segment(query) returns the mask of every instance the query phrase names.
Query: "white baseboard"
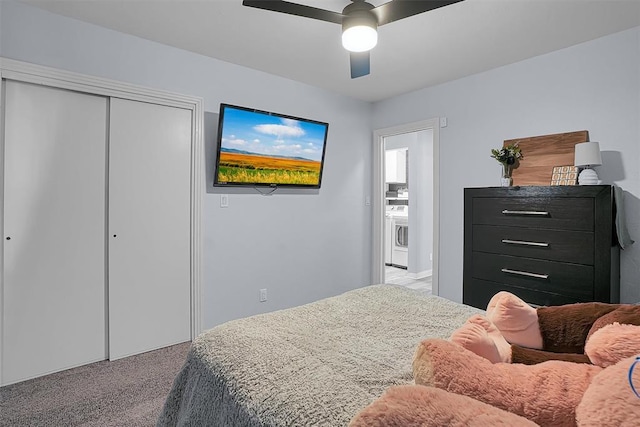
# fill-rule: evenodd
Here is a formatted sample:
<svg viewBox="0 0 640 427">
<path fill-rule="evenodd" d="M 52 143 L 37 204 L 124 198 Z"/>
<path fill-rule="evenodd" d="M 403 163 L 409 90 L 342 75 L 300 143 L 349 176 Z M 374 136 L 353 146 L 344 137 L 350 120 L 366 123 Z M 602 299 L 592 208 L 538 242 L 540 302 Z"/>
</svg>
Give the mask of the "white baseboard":
<svg viewBox="0 0 640 427">
<path fill-rule="evenodd" d="M 408 273 L 405 275 L 409 278 L 416 280 L 421 279 L 432 276 L 432 270 L 427 270 L 417 273 Z"/>
</svg>

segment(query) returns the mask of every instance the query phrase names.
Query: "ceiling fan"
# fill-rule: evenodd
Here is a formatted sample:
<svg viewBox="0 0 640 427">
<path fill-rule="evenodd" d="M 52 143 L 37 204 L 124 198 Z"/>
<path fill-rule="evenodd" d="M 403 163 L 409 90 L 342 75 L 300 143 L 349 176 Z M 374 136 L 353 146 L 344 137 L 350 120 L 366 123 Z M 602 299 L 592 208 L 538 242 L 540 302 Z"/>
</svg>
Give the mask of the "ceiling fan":
<svg viewBox="0 0 640 427">
<path fill-rule="evenodd" d="M 392 22 L 435 9 L 459 2 L 464 0 L 393 0 L 376 7 L 363 0 L 352 0 L 352 3 L 346 6 L 341 13 L 336 12 L 281 0 L 243 0 L 243 5 L 256 8 L 310 18 L 335 23 L 342 25 L 342 44 L 350 53 L 351 79 L 370 74 L 370 56 L 369 52 L 377 43 L 377 27 Z"/>
</svg>

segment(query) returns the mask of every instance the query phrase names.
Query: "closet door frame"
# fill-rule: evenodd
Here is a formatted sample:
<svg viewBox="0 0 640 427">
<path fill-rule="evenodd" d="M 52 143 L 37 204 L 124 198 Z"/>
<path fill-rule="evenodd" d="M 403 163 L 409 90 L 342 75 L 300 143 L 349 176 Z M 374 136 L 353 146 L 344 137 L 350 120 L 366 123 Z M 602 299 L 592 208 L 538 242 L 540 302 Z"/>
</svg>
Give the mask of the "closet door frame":
<svg viewBox="0 0 640 427">
<path fill-rule="evenodd" d="M 201 213 L 204 180 L 203 99 L 111 80 L 56 69 L 0 57 L 0 83 L 6 79 L 29 83 L 38 84 L 90 94 L 127 99 L 186 109 L 192 111 L 191 161 L 190 228 L 190 255 L 191 327 L 191 339 L 193 340 L 202 330 L 201 297 Z M 0 138 L 4 139 L 4 102 L 0 102 Z M 4 170 L 4 150 L 0 149 L 0 188 L 3 188 Z M 2 304 L 4 284 L 3 274 L 0 274 L 0 308 Z M 0 245 L 0 271 L 4 271 L 3 261 L 4 257 L 4 245 Z M 0 100 L 4 100 L 4 82 L 0 86 Z M 0 210 L 4 210 L 4 196 L 0 193 Z M 3 329 L 3 318 L 0 314 L 0 334 Z M 3 222 L 0 222 L 0 234 L 4 236 Z M 4 141 L 0 139 L 0 148 L 4 148 Z"/>
</svg>

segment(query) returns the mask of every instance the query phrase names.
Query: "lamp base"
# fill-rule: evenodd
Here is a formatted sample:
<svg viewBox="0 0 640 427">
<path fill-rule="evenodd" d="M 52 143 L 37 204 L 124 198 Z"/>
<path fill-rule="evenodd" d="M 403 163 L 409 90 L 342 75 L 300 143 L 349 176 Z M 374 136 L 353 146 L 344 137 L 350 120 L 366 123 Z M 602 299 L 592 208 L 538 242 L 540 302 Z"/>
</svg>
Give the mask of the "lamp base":
<svg viewBox="0 0 640 427">
<path fill-rule="evenodd" d="M 578 181 L 579 185 L 597 185 L 601 183 L 595 170 L 588 168 L 584 168 L 580 173 L 578 177 Z"/>
</svg>

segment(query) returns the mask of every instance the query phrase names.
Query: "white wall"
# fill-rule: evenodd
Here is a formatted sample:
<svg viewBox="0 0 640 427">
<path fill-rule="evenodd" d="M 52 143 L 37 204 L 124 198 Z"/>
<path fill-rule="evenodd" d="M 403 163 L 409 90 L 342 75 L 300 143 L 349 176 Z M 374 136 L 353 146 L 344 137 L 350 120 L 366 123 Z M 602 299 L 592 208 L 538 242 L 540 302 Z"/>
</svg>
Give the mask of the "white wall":
<svg viewBox="0 0 640 427">
<path fill-rule="evenodd" d="M 432 271 L 432 261 L 430 257 L 433 251 L 433 133 L 432 129 L 417 132 L 417 138 L 414 150 L 415 155 L 410 160 L 410 171 L 414 170 L 412 183 L 413 189 L 410 189 L 410 197 L 416 202 L 409 208 L 410 226 L 416 223 L 417 231 L 413 244 L 410 248 L 410 264 L 412 264 L 412 256 L 411 249 L 414 249 L 414 260 L 415 270 L 409 272 L 421 275 Z M 411 221 L 411 216 L 415 217 L 415 221 Z"/>
<path fill-rule="evenodd" d="M 426 130 L 390 136 L 384 139 L 385 149 L 408 148 L 408 154 L 409 226 L 408 266 L 407 273 L 422 277 L 427 273 L 431 273 L 432 263 L 430 256 L 433 250 L 433 130 Z"/>
<path fill-rule="evenodd" d="M 371 234 L 371 211 L 364 201 L 371 192 L 371 108 L 369 104 L 296 82 L 213 59 L 52 14 L 15 1 L 0 1 L 0 55 L 9 58 L 204 98 L 207 120 L 216 120 L 220 101 L 329 122 L 329 132 L 322 185 L 320 191 L 263 197 L 255 193 L 230 195 L 228 208 L 220 209 L 219 194 L 205 193 L 203 203 L 204 255 L 203 264 L 203 325 L 208 328 L 230 319 L 297 305 L 370 284 Z M 206 144 L 211 149 L 216 124 L 207 123 Z M 258 303 L 259 288 L 268 288 L 268 302 Z M 208 152 L 208 171 L 212 154 Z"/>
<path fill-rule="evenodd" d="M 591 141 L 600 141 L 604 164 L 597 171 L 606 184 L 618 184 L 625 192 L 627 221 L 631 236 L 638 242 L 621 253 L 621 298 L 624 303 L 640 301 L 640 183 L 640 27 L 629 30 L 579 45 L 441 85 L 413 92 L 374 104 L 373 127 L 378 129 L 435 117 L 448 117 L 448 126 L 440 130 L 440 248 L 439 283 L 440 295 L 458 301 L 462 300 L 463 254 L 463 187 L 499 186 L 499 165 L 489 156 L 491 148 L 498 147 L 506 139 L 588 129 Z"/>
<path fill-rule="evenodd" d="M 2 32 L 0 26 L 0 52 L 2 51 L 3 41 Z M 2 22 L 2 11 L 3 9 L 1 3 L 0 5 L 0 25 Z"/>
</svg>

